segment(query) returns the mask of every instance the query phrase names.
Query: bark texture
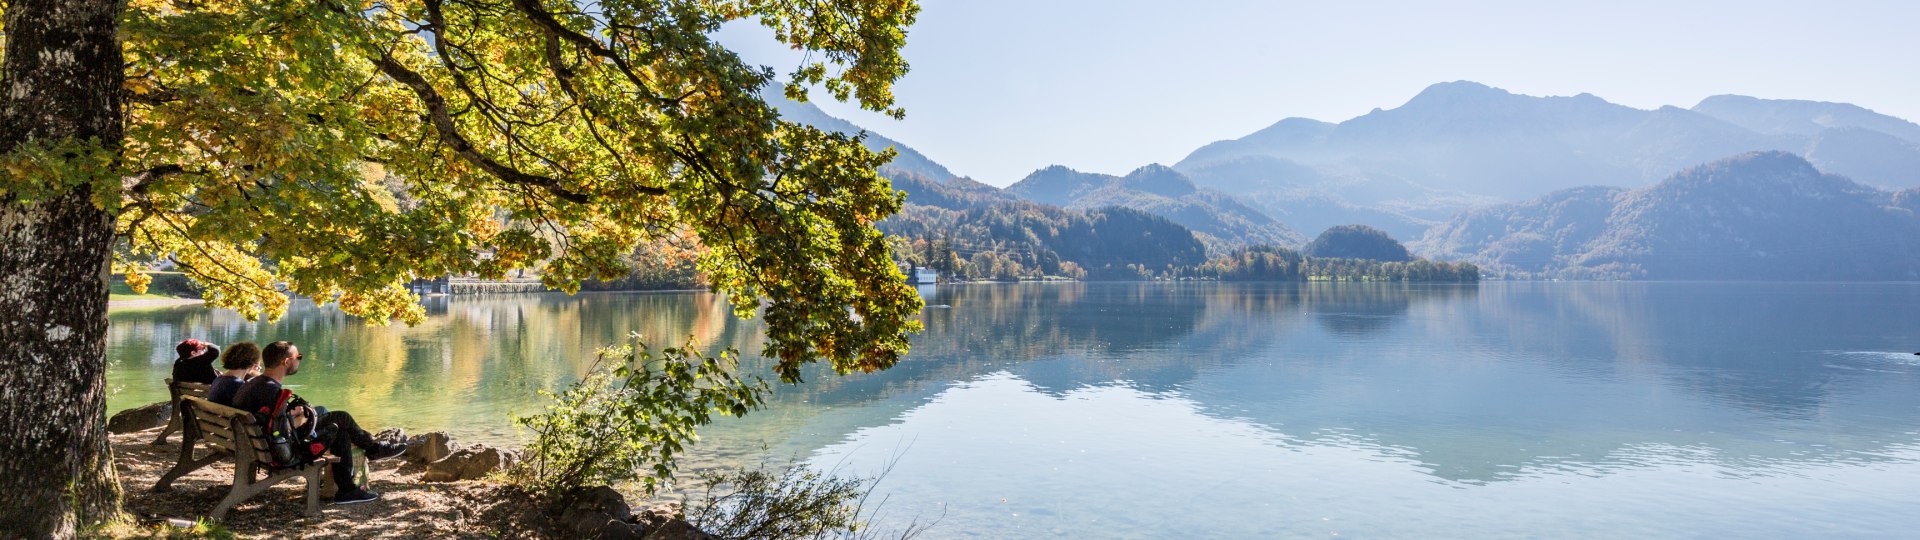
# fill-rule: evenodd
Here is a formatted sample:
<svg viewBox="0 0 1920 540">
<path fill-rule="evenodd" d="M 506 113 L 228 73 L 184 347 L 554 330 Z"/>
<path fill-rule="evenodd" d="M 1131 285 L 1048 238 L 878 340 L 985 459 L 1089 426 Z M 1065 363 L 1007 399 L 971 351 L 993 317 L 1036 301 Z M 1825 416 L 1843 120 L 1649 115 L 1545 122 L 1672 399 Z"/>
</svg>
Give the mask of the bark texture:
<svg viewBox="0 0 1920 540">
<path fill-rule="evenodd" d="M 104 349 L 106 330 L 106 272 L 113 234 L 111 213 L 92 206 L 87 187 L 35 201 L 22 201 L 11 195 L 0 195 L 0 538 L 70 538 L 90 523 L 118 515 L 120 498 L 105 433 Z M 0 68 L 0 154 L 35 141 L 96 140 L 110 149 L 120 147 L 123 133 L 120 100 L 124 64 L 117 36 L 117 20 L 122 4 L 114 0 L 10 0 L 5 11 L 6 48 Z"/>
</svg>

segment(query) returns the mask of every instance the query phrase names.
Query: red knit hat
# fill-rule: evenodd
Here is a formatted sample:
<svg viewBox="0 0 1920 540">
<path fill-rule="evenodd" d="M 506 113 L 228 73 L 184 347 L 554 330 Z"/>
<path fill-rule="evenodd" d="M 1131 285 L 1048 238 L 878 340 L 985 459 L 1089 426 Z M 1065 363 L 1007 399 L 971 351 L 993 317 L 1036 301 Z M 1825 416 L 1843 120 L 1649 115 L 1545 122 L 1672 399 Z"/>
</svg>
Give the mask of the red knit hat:
<svg viewBox="0 0 1920 540">
<path fill-rule="evenodd" d="M 176 347 L 176 352 L 183 358 L 190 358 L 203 353 L 208 345 L 206 342 L 197 339 L 189 338 L 180 342 Z"/>
</svg>

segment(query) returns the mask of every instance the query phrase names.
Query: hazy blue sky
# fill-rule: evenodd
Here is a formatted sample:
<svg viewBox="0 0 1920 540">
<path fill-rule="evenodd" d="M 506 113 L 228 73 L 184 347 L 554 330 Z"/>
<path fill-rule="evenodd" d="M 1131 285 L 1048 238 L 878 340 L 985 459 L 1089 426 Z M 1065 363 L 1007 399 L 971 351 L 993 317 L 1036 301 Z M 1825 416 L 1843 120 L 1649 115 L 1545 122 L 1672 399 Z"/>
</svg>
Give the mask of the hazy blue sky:
<svg viewBox="0 0 1920 540">
<path fill-rule="evenodd" d="M 910 31 L 906 55 L 913 67 L 896 91 L 908 117 L 900 122 L 826 99 L 816 100 L 824 110 L 914 147 L 954 171 L 994 185 L 1008 185 L 1040 167 L 1058 163 L 1083 170 L 1119 174 L 1152 162 L 1171 164 L 1205 142 L 1240 137 L 1290 115 L 1337 122 L 1380 108 L 1395 108 L 1431 83 L 1466 79 L 1528 95 L 1570 95 L 1586 92 L 1632 107 L 1691 106 L 1705 96 L 1724 93 L 1847 102 L 1920 122 L 1920 2 L 1736 2 L 1619 0 L 1602 2 L 1372 2 L 924 0 L 918 23 Z M 721 37 L 751 59 L 787 73 L 797 59 L 751 29 L 729 28 Z"/>
</svg>

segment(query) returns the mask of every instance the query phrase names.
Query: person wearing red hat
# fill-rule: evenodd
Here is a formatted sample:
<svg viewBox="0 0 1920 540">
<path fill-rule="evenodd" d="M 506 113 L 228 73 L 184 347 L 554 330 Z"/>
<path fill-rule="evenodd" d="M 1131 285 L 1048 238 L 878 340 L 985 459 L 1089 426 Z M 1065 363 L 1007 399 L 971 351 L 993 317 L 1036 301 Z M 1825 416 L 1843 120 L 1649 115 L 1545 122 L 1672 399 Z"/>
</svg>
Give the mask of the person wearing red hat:
<svg viewBox="0 0 1920 540">
<path fill-rule="evenodd" d="M 220 349 L 202 340 L 189 338 L 180 342 L 175 348 L 178 355 L 172 370 L 172 379 L 176 382 L 192 382 L 210 385 L 218 375 L 213 363 L 220 357 Z"/>
</svg>

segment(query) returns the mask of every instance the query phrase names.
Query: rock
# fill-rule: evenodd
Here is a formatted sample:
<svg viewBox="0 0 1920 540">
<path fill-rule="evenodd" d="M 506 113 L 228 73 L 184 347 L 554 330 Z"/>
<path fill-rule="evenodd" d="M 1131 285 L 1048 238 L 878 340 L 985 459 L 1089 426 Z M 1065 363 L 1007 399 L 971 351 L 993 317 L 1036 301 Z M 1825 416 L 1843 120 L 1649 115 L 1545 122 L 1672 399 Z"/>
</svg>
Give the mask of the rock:
<svg viewBox="0 0 1920 540">
<path fill-rule="evenodd" d="M 631 521 L 632 513 L 623 495 L 605 485 L 584 490 L 573 496 L 573 502 L 565 509 L 560 520 L 570 531 L 573 537 L 611 540 L 618 539 L 637 539 L 646 537 L 647 527 Z"/>
<path fill-rule="evenodd" d="M 428 482 L 447 482 L 478 479 L 497 470 L 501 470 L 511 465 L 519 457 L 515 453 L 481 445 L 476 445 L 472 447 L 459 450 L 443 459 L 429 463 L 422 479 Z"/>
<path fill-rule="evenodd" d="M 598 486 L 585 489 L 572 497 L 572 502 L 565 513 L 586 512 L 596 512 L 606 514 L 618 520 L 627 521 L 633 514 L 623 495 L 609 486 Z"/>
<path fill-rule="evenodd" d="M 445 432 L 430 432 L 407 439 L 410 446 L 402 458 L 411 462 L 421 464 L 428 464 L 442 460 L 453 454 L 458 449 L 452 442 L 451 438 Z"/>
<path fill-rule="evenodd" d="M 396 427 L 383 430 L 373 435 L 374 440 L 384 443 L 392 443 L 409 442 L 409 438 L 407 437 L 403 428 Z"/>
<path fill-rule="evenodd" d="M 601 540 L 638 540 L 644 538 L 651 538 L 644 527 L 638 524 L 618 521 L 606 521 L 597 533 L 589 537 Z"/>
<path fill-rule="evenodd" d="M 669 501 L 655 504 L 641 509 L 635 513 L 635 519 L 641 522 L 652 524 L 685 519 L 682 503 Z"/>
<path fill-rule="evenodd" d="M 663 502 L 642 509 L 633 516 L 635 520 L 646 527 L 650 533 L 646 538 L 650 540 L 713 540 L 717 538 L 697 528 L 685 519 L 683 507 L 679 502 Z"/>
<path fill-rule="evenodd" d="M 131 409 L 124 410 L 115 414 L 108 420 L 107 431 L 114 434 L 135 432 L 165 426 L 172 412 L 172 406 L 170 401 L 163 401 Z"/>
<path fill-rule="evenodd" d="M 700 530 L 684 519 L 674 519 L 649 528 L 649 534 L 646 536 L 647 540 L 718 540 L 718 538 Z"/>
</svg>

